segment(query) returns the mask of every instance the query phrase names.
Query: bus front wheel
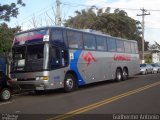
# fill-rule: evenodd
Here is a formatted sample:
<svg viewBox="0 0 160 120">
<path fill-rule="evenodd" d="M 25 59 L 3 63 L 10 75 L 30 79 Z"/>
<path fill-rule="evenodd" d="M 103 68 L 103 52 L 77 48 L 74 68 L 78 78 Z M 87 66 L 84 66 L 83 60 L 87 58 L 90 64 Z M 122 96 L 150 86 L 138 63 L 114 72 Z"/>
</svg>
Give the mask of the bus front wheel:
<svg viewBox="0 0 160 120">
<path fill-rule="evenodd" d="M 66 74 L 66 76 L 64 82 L 64 90 L 65 92 L 69 92 L 74 91 L 76 87 L 76 83 L 74 75 L 70 74 Z"/>
</svg>

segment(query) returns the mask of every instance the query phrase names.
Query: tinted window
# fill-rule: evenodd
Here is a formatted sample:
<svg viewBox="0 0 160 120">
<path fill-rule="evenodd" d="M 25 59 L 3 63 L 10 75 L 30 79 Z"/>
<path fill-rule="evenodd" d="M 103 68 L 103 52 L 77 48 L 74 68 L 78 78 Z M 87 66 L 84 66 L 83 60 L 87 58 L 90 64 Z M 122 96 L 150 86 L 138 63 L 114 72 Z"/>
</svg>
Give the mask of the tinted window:
<svg viewBox="0 0 160 120">
<path fill-rule="evenodd" d="M 68 51 L 66 49 L 62 49 L 57 47 L 54 47 L 52 46 L 50 54 L 50 63 L 51 69 L 55 69 L 67 66 L 69 61 L 68 58 Z"/>
<path fill-rule="evenodd" d="M 131 53 L 131 46 L 130 42 L 126 41 L 124 41 L 125 52 L 127 53 Z"/>
<path fill-rule="evenodd" d="M 138 48 L 137 43 L 134 43 L 135 47 L 135 53 L 138 53 Z"/>
<path fill-rule="evenodd" d="M 34 42 L 42 42 L 43 40 L 44 35 L 47 35 L 48 33 L 48 29 L 40 29 L 42 30 L 37 30 L 29 32 L 19 34 L 15 36 L 15 39 L 14 44 L 23 44 L 27 42 L 29 43 Z"/>
<path fill-rule="evenodd" d="M 92 50 L 96 50 L 96 45 L 95 36 L 87 34 L 84 34 L 84 48 L 87 49 Z"/>
<path fill-rule="evenodd" d="M 44 44 L 38 44 L 34 45 L 29 45 L 27 48 L 27 56 L 26 67 L 25 65 L 26 69 L 25 70 L 29 71 L 42 70 L 43 68 L 43 63 L 44 53 L 43 55 L 44 51 Z"/>
<path fill-rule="evenodd" d="M 80 33 L 73 31 L 67 31 L 68 41 L 69 47 L 72 48 L 78 48 L 82 49 L 83 48 L 82 39 L 82 33 Z"/>
<path fill-rule="evenodd" d="M 25 65 L 26 61 L 25 62 L 26 58 L 25 60 L 26 56 L 26 53 L 25 55 L 26 51 L 26 47 L 24 46 L 20 46 L 22 47 L 13 48 L 12 52 L 13 50 L 13 54 L 12 69 L 13 71 L 17 71 L 18 70 L 19 71 L 24 70 Z"/>
<path fill-rule="evenodd" d="M 102 51 L 106 50 L 106 38 L 104 37 L 96 36 L 97 48 L 97 50 L 102 50 Z"/>
<path fill-rule="evenodd" d="M 64 45 L 63 36 L 63 34 L 62 30 L 58 29 L 52 29 L 51 38 L 52 43 L 55 43 L 60 45 Z"/>
<path fill-rule="evenodd" d="M 61 59 L 60 53 L 60 49 L 53 47 L 52 48 L 50 54 L 51 61 L 50 59 L 51 69 L 54 69 L 62 67 L 61 66 L 61 61 L 60 57 Z"/>
<path fill-rule="evenodd" d="M 131 43 L 131 51 L 132 53 L 136 53 L 135 46 L 135 44 L 133 43 Z"/>
<path fill-rule="evenodd" d="M 140 64 L 140 67 L 146 67 L 146 64 Z"/>
<path fill-rule="evenodd" d="M 27 54 L 28 60 L 36 60 L 34 59 L 38 60 L 36 59 L 42 59 L 43 58 L 43 54 L 44 46 L 43 44 L 40 44 L 36 45 L 29 45 L 27 49 Z"/>
<path fill-rule="evenodd" d="M 66 30 L 63 30 L 63 37 L 65 45 L 66 48 L 67 46 L 67 35 Z"/>
<path fill-rule="evenodd" d="M 116 40 L 112 38 L 108 38 L 107 40 L 108 44 L 108 51 L 114 52 L 115 50 L 116 52 Z"/>
<path fill-rule="evenodd" d="M 124 52 L 124 42 L 120 40 L 116 40 L 117 47 L 117 51 L 120 52 Z"/>
</svg>

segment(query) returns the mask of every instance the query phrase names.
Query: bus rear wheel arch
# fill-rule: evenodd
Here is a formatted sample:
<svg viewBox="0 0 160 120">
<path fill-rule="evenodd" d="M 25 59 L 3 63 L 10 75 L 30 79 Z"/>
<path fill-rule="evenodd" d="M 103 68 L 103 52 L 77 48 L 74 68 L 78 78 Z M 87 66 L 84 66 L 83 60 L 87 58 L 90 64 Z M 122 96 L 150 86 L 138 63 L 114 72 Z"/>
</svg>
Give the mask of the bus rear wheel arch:
<svg viewBox="0 0 160 120">
<path fill-rule="evenodd" d="M 69 92 L 74 91 L 77 87 L 77 79 L 75 74 L 71 72 L 70 72 L 66 73 L 66 75 L 64 81 L 64 90 L 65 92 Z"/>
</svg>

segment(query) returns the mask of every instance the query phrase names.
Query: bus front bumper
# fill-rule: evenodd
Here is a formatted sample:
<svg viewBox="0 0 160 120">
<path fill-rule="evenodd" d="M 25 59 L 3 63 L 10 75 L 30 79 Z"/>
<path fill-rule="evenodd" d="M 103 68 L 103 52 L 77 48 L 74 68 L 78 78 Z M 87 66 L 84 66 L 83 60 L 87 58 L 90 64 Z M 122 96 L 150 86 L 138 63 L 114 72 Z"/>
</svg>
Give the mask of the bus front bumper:
<svg viewBox="0 0 160 120">
<path fill-rule="evenodd" d="M 49 89 L 49 86 L 48 81 L 15 81 L 14 80 L 13 85 L 15 89 L 26 90 L 44 90 Z"/>
</svg>

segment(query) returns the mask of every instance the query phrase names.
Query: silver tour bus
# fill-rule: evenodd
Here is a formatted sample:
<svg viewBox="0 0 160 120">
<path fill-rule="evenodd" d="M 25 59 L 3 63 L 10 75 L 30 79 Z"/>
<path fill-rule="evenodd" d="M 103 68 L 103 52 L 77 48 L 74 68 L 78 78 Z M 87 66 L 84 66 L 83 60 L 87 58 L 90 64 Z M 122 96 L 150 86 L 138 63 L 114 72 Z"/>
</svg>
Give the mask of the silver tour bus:
<svg viewBox="0 0 160 120">
<path fill-rule="evenodd" d="M 64 88 L 65 91 L 68 92 L 75 90 L 78 86 L 101 81 L 108 80 L 112 79 L 118 81 L 125 80 L 129 77 L 139 73 L 139 57 L 137 45 L 137 42 L 133 40 L 126 40 L 99 33 L 92 30 L 80 30 L 62 27 L 44 27 L 42 28 L 34 29 L 18 33 L 15 35 L 12 50 L 11 76 L 17 86 L 23 90 L 47 90 L 60 88 Z"/>
</svg>

